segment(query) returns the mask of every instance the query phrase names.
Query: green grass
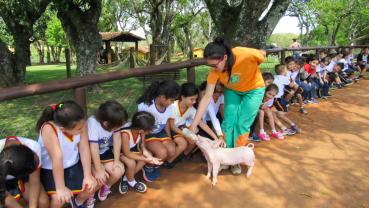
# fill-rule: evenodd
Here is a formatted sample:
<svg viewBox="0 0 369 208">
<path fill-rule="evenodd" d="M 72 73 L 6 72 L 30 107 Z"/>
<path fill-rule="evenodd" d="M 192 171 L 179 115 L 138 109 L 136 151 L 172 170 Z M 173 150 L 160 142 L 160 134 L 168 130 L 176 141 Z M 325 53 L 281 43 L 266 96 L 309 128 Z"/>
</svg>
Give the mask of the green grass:
<svg viewBox="0 0 369 208">
<path fill-rule="evenodd" d="M 8 101 L 4 101 L 0 103 L 0 138 L 11 135 L 15 135 L 33 138 L 37 138 L 37 132 L 34 130 L 36 122 L 44 107 L 50 104 L 59 102 L 63 100 L 73 99 L 73 95 L 71 90 L 70 90 L 29 97 L 16 99 Z M 88 114 L 92 114 L 97 107 L 103 102 L 107 100 L 116 100 L 119 102 L 126 108 L 130 115 L 137 110 L 137 106 L 134 102 L 143 91 L 143 82 L 136 78 L 126 79 L 104 83 L 100 85 L 102 92 L 97 94 L 88 93 L 87 97 L 88 109 Z M 26 78 L 27 84 L 40 83 L 52 80 L 65 79 L 66 75 L 65 65 L 60 64 L 58 65 L 45 65 L 31 66 L 27 68 Z M 209 69 L 207 66 L 201 66 L 196 68 L 196 83 L 199 84 L 205 79 Z M 275 64 L 274 59 L 268 59 L 261 67 L 263 71 L 268 69 Z M 180 75 L 179 84 L 186 82 L 186 70 L 181 70 Z M 100 73 L 114 70 L 114 68 L 110 69 L 97 69 L 98 73 Z M 72 74 L 75 75 L 75 67 L 72 67 Z"/>
</svg>

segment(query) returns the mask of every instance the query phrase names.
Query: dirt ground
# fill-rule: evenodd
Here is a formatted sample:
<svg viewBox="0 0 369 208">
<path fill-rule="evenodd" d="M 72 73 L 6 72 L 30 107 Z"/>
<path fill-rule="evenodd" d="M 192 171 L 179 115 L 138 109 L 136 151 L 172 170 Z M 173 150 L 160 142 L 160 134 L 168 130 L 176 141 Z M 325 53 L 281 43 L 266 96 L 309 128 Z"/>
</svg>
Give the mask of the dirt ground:
<svg viewBox="0 0 369 208">
<path fill-rule="evenodd" d="M 116 187 L 106 201 L 98 203 L 96 207 L 111 207 L 115 208 L 126 207 L 267 207 L 356 207 L 369 207 L 369 81 L 365 80 L 341 90 L 337 89 L 331 92 L 333 96 L 326 101 L 322 101 L 317 105 L 307 105 L 308 115 L 300 115 L 297 108 L 291 107 L 291 116 L 302 129 L 301 134 L 290 137 L 283 141 L 263 142 L 255 145 L 256 163 L 252 177 L 247 179 L 244 173 L 238 176 L 233 176 L 227 170 L 223 170 L 218 177 L 218 185 L 212 189 L 211 182 L 204 177 L 207 171 L 206 164 L 199 157 L 187 162 L 180 163 L 173 170 L 162 170 L 162 176 L 160 180 L 148 184 L 148 192 L 142 195 L 131 190 L 124 196 L 120 195 Z"/>
</svg>

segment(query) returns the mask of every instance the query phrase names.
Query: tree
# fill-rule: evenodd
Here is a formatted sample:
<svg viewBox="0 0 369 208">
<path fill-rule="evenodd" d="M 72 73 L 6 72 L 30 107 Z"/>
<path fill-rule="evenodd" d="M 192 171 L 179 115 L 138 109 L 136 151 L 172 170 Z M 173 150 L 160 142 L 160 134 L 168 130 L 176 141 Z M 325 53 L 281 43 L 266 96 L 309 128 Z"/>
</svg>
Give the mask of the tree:
<svg viewBox="0 0 369 208">
<path fill-rule="evenodd" d="M 254 47 L 261 47 L 265 45 L 267 39 L 272 33 L 279 20 L 285 13 L 291 0 L 261 0 L 257 1 L 251 0 L 226 0 L 228 1 L 220 0 L 205 0 L 207 6 L 215 26 L 216 34 L 222 36 L 227 40 L 234 45 L 240 45 Z"/>
<path fill-rule="evenodd" d="M 97 25 L 101 12 L 102 0 L 53 0 L 53 2 L 57 11 L 57 15 L 61 22 L 68 40 L 74 48 L 76 52 L 77 62 L 77 71 L 81 77 L 82 76 L 95 73 L 96 71 L 97 53 L 101 45 L 101 37 L 99 33 Z"/>
<path fill-rule="evenodd" d="M 307 4 L 311 1 L 309 0 L 292 0 L 290 6 L 288 7 L 287 14 L 289 16 L 295 17 L 298 19 L 299 23 L 301 42 L 302 45 L 307 45 L 308 40 L 310 39 L 309 35 L 311 34 L 310 31 L 316 28 L 315 25 L 316 20 L 311 9 L 310 10 Z M 305 30 L 305 36 L 303 33 L 304 28 Z"/>
<path fill-rule="evenodd" d="M 51 47 L 51 53 L 53 57 L 53 62 L 55 63 L 59 63 L 60 61 L 60 55 L 63 47 L 66 47 L 67 45 L 63 28 L 60 21 L 57 17 L 56 15 L 53 15 L 46 25 L 48 25 L 46 31 L 47 42 L 50 47 Z"/>
<path fill-rule="evenodd" d="M 9 0 L 2 0 L 0 3 L 0 14 L 5 24 L 7 29 L 13 37 L 15 51 L 14 53 L 10 52 L 7 45 L 0 36 L 0 49 L 2 58 L 1 62 L 6 64 L 0 64 L 0 73 L 3 75 L 0 79 L 0 87 L 6 87 L 16 85 L 25 84 L 25 79 L 26 67 L 30 62 L 30 39 L 32 36 L 33 30 L 33 26 L 37 20 L 45 10 L 50 1 L 51 0 L 35 0 L 31 1 Z"/>
<path fill-rule="evenodd" d="M 49 21 L 52 14 L 52 12 L 48 9 L 46 9 L 44 13 L 41 16 L 35 23 L 33 27 L 33 35 L 31 39 L 32 42 L 36 49 L 39 56 L 39 62 L 40 64 L 44 63 L 45 49 L 46 44 L 47 46 L 46 39 L 47 39 L 45 31 L 48 26 L 48 21 Z"/>
</svg>

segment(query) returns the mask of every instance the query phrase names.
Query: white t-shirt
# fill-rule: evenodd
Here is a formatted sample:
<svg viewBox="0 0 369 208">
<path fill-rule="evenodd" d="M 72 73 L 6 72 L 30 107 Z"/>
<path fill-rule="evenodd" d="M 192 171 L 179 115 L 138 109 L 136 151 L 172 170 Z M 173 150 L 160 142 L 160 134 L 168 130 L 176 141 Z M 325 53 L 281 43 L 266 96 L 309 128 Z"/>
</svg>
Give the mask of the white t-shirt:
<svg viewBox="0 0 369 208">
<path fill-rule="evenodd" d="M 165 127 L 165 126 L 173 111 L 170 104 L 163 112 L 160 112 L 157 108 L 155 104 L 155 101 L 153 100 L 151 105 L 149 106 L 144 103 L 140 103 L 138 106 L 138 111 L 145 111 L 150 113 L 154 116 L 155 120 L 155 124 L 154 128 L 151 132 L 151 134 L 156 134 L 162 131 Z"/>
<path fill-rule="evenodd" d="M 68 135 L 61 131 L 60 127 L 56 126 L 58 125 L 48 122 L 44 124 L 44 125 L 48 124 L 52 126 L 58 138 L 63 157 L 63 168 L 65 169 L 70 167 L 78 163 L 79 159 L 79 150 L 78 146 L 80 141 L 80 135 Z M 41 148 L 41 154 L 42 168 L 45 169 L 52 170 L 52 161 L 50 156 L 49 153 L 45 147 L 43 140 L 43 138 L 40 130 L 38 142 L 40 144 Z"/>
<path fill-rule="evenodd" d="M 129 148 L 131 149 L 138 145 L 139 144 L 140 144 L 141 139 L 142 139 L 140 134 L 138 134 L 135 138 L 134 136 L 131 129 L 124 129 L 120 131 L 122 132 L 120 133 L 126 133 L 129 137 Z"/>
<path fill-rule="evenodd" d="M 324 72 L 327 71 L 327 66 L 323 66 L 323 67 L 319 64 L 316 69 L 316 73 L 319 73 L 321 76 L 324 75 Z"/>
<path fill-rule="evenodd" d="M 266 107 L 271 108 L 273 106 L 274 102 L 274 98 L 266 100 L 264 98 L 262 105 L 264 107 Z"/>
<path fill-rule="evenodd" d="M 39 144 L 35 141 L 31 139 L 20 137 L 7 137 L 9 138 L 1 139 L 0 140 L 0 153 L 3 150 L 7 141 L 14 140 L 18 141 L 21 145 L 27 146 L 29 148 L 38 156 L 39 162 L 39 166 L 40 168 L 42 163 L 41 158 L 41 148 Z M 16 178 L 15 177 L 11 175 L 7 175 L 6 178 L 6 180 L 10 180 L 14 178 Z"/>
<path fill-rule="evenodd" d="M 221 95 L 218 99 L 216 103 L 212 97 L 211 100 L 206 112 L 206 113 L 203 118 L 204 122 L 211 121 L 212 124 L 218 136 L 222 136 L 223 134 L 221 127 L 220 122 L 216 115 L 219 112 L 220 106 L 224 104 L 224 95 Z"/>
<path fill-rule="evenodd" d="M 328 72 L 333 72 L 334 70 L 334 66 L 338 63 L 336 61 L 332 60 L 328 66 L 326 68 Z"/>
<path fill-rule="evenodd" d="M 176 127 L 183 126 L 190 126 L 196 114 L 196 109 L 192 106 L 188 108 L 185 112 L 181 112 L 180 109 L 180 102 L 181 101 L 177 100 L 171 105 L 172 113 L 170 117 L 170 118 L 175 120 L 174 121 Z"/>
<path fill-rule="evenodd" d="M 284 92 L 285 86 L 290 84 L 290 82 L 289 77 L 282 75 L 275 75 L 275 78 L 273 83 L 277 85 L 279 90 L 278 91 L 277 96 L 276 94 L 276 98 L 281 98 L 283 96 Z"/>
<path fill-rule="evenodd" d="M 114 132 L 112 131 L 108 131 L 103 128 L 99 121 L 98 122 L 94 116 L 90 116 L 87 121 L 88 129 L 88 134 L 89 142 L 92 143 L 97 143 L 99 146 L 99 153 L 102 154 L 106 152 L 108 150 L 113 146 L 112 136 Z"/>
</svg>

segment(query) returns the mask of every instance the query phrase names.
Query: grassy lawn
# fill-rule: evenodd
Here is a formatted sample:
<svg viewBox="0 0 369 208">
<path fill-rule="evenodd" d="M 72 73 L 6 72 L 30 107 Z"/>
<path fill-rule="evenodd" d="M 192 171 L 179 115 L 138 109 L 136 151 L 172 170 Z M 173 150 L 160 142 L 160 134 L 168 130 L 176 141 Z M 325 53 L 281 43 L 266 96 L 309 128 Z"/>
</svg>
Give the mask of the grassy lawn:
<svg viewBox="0 0 369 208">
<path fill-rule="evenodd" d="M 0 103 L 0 138 L 11 135 L 22 136 L 32 138 L 37 138 L 37 133 L 35 130 L 35 125 L 38 117 L 41 113 L 44 107 L 50 104 L 59 102 L 63 100 L 73 99 L 73 95 L 71 91 L 63 91 L 59 92 L 11 100 L 9 101 L 4 101 Z M 98 94 L 93 94 L 89 93 L 87 97 L 88 109 L 88 114 L 92 114 L 99 104 L 107 100 L 116 100 L 124 106 L 131 115 L 136 111 L 137 107 L 135 101 L 143 90 L 143 82 L 135 78 L 130 78 L 128 79 L 120 80 L 101 84 L 102 92 Z M 66 78 L 66 72 L 64 63 L 59 65 L 41 65 L 28 67 L 26 76 L 27 84 L 39 83 Z M 209 68 L 206 66 L 201 66 L 196 68 L 196 80 L 197 84 L 201 83 L 205 78 Z M 263 71 L 274 68 L 276 59 L 271 56 L 261 67 Z M 186 82 L 186 70 L 181 70 L 181 75 L 178 81 L 179 84 Z M 106 72 L 108 70 L 98 69 L 98 73 Z M 74 67 L 72 73 L 75 74 L 75 69 Z"/>
</svg>

